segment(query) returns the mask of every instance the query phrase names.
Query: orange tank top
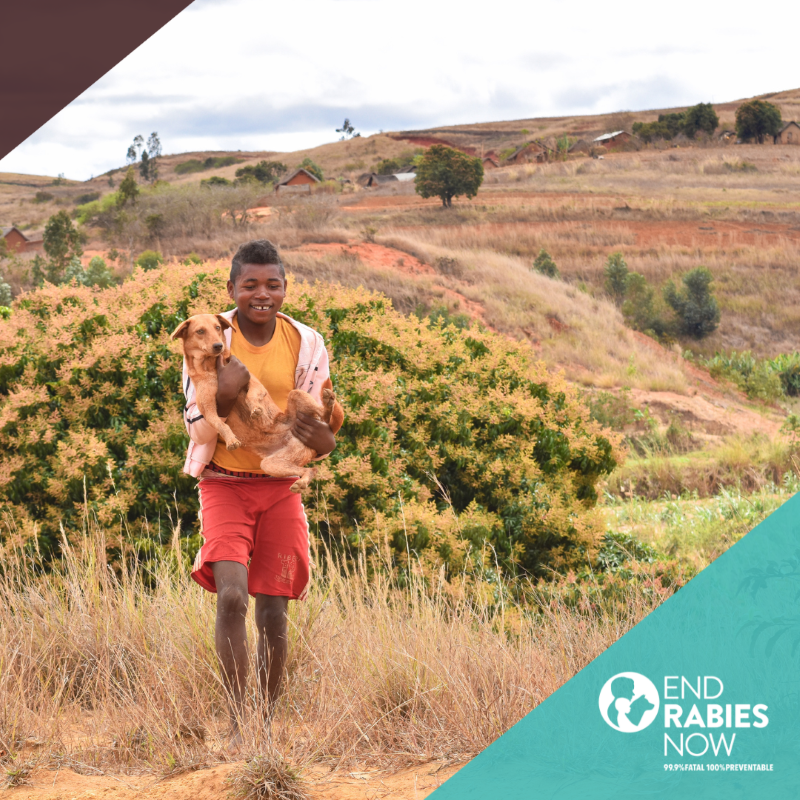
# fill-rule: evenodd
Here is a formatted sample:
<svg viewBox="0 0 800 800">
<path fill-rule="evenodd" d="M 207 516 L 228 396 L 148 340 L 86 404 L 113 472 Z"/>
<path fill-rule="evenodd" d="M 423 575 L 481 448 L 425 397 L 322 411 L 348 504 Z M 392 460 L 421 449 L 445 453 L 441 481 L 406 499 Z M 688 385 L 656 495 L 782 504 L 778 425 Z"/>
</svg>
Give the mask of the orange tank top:
<svg viewBox="0 0 800 800">
<path fill-rule="evenodd" d="M 290 323 L 278 317 L 272 339 L 265 345 L 258 347 L 247 341 L 238 328 L 238 316 L 234 315 L 232 322 L 233 326 L 231 344 L 231 351 L 264 386 L 280 409 L 285 411 L 287 405 L 289 392 L 295 388 L 295 378 L 301 342 L 300 332 Z M 258 456 L 242 449 L 228 451 L 222 439 L 219 437 L 213 459 L 213 463 L 225 469 L 240 472 L 263 473 L 259 466 L 260 460 Z"/>
</svg>

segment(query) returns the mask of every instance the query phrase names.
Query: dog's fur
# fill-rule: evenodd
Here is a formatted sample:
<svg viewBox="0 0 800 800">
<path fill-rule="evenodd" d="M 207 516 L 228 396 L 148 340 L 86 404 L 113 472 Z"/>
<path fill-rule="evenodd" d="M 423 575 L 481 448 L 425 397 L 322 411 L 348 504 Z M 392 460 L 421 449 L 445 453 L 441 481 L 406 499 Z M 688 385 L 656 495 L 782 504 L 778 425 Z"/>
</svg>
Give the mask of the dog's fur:
<svg viewBox="0 0 800 800">
<path fill-rule="evenodd" d="M 224 330 L 232 325 L 222 315 L 200 314 L 191 317 L 179 325 L 171 335 L 172 340 L 181 338 L 188 373 L 196 389 L 196 404 L 205 419 L 214 427 L 225 442 L 228 450 L 234 450 L 241 446 L 261 457 L 261 470 L 271 476 L 278 477 L 300 476 L 291 489 L 296 493 L 306 489 L 314 475 L 314 470 L 304 466 L 318 455 L 292 434 L 292 428 L 298 411 L 315 417 L 329 424 L 334 410 L 336 395 L 329 389 L 323 389 L 323 405 L 318 404 L 308 393 L 294 389 L 289 394 L 286 412 L 282 412 L 261 383 L 251 374 L 249 384 L 239 392 L 234 405 L 224 423 L 217 414 L 216 397 L 218 387 L 217 372 L 217 358 L 222 357 L 224 364 L 230 360 L 230 351 L 226 344 Z"/>
</svg>

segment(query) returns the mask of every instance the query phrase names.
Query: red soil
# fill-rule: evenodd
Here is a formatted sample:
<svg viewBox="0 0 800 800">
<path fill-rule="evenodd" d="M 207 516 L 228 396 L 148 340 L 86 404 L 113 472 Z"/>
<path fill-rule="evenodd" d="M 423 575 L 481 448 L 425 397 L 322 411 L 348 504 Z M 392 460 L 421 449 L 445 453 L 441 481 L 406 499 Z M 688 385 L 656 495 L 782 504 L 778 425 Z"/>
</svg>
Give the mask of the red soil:
<svg viewBox="0 0 800 800">
<path fill-rule="evenodd" d="M 230 790 L 224 781 L 238 764 L 224 764 L 162 779 L 152 776 L 81 775 L 66 768 L 58 771 L 37 770 L 29 778 L 30 785 L 6 789 L 5 796 L 11 800 L 88 800 L 101 797 L 108 800 L 214 800 L 227 797 Z M 377 771 L 363 772 L 337 772 L 332 774 L 320 767 L 311 768 L 303 775 L 311 800 L 373 800 L 378 797 L 396 800 L 421 800 L 457 771 L 459 767 L 438 763 L 431 763 L 389 774 Z"/>
<path fill-rule="evenodd" d="M 415 278 L 437 274 L 433 267 L 404 252 L 377 244 L 352 242 L 346 245 L 329 243 L 321 244 L 304 244 L 297 250 L 319 256 L 337 252 L 357 255 L 366 266 L 385 271 L 396 271 Z M 480 303 L 470 300 L 458 291 L 448 287 L 440 286 L 447 298 L 463 313 L 480 322 L 486 327 L 492 329 L 483 318 L 484 308 Z M 461 283 L 451 278 L 449 282 L 457 285 Z"/>
</svg>

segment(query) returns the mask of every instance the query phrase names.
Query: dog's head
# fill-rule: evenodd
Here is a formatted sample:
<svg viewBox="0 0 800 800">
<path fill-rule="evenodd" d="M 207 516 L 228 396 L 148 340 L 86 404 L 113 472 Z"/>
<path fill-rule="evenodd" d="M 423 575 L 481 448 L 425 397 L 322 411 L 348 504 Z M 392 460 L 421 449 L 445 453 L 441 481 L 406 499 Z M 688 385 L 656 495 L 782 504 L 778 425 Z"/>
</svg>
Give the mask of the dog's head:
<svg viewBox="0 0 800 800">
<path fill-rule="evenodd" d="M 170 336 L 174 340 L 179 338 L 183 340 L 183 349 L 186 356 L 197 358 L 208 358 L 220 355 L 227 356 L 229 350 L 226 345 L 224 330 L 232 327 L 231 323 L 221 315 L 199 314 L 191 317 L 179 325 Z"/>
</svg>

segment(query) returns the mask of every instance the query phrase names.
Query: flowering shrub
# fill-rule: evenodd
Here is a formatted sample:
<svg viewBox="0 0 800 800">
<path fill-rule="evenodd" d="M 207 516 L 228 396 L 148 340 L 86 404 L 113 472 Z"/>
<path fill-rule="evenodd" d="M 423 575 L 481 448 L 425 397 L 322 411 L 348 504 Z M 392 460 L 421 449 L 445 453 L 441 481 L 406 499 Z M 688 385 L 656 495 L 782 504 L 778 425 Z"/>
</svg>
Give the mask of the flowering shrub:
<svg viewBox="0 0 800 800">
<path fill-rule="evenodd" d="M 334 452 L 319 465 L 315 491 L 305 500 L 309 517 L 318 536 L 354 548 L 373 549 L 402 568 L 411 558 L 431 567 L 443 564 L 452 574 L 481 558 L 488 569 L 544 574 L 585 562 L 601 530 L 593 511 L 596 481 L 617 464 L 616 445 L 561 378 L 549 375 L 527 347 L 486 331 L 401 316 L 382 296 L 327 284 L 309 285 L 290 281 L 285 312 L 321 331 L 331 352 L 334 386 L 347 414 Z M 181 472 L 187 439 L 183 425 L 179 346 L 167 336 L 188 315 L 231 307 L 224 288 L 228 265 L 173 264 L 150 272 L 139 270 L 120 287 L 47 286 L 17 299 L 11 317 L 0 324 L 0 507 L 23 530 L 54 547 L 61 523 L 68 533 L 80 527 L 85 505 L 108 530 L 147 521 L 148 536 L 169 535 L 177 514 L 190 546 L 197 547 L 197 496 L 193 480 Z"/>
</svg>

